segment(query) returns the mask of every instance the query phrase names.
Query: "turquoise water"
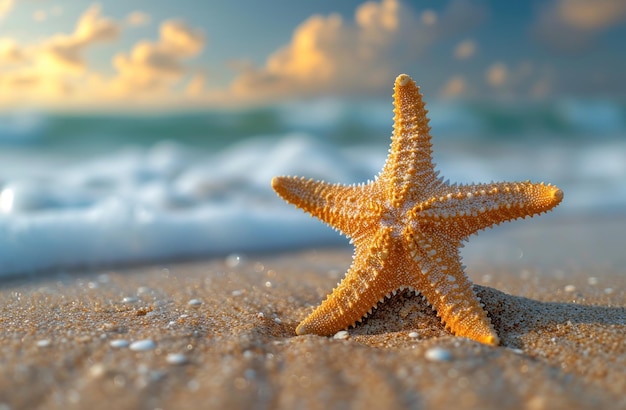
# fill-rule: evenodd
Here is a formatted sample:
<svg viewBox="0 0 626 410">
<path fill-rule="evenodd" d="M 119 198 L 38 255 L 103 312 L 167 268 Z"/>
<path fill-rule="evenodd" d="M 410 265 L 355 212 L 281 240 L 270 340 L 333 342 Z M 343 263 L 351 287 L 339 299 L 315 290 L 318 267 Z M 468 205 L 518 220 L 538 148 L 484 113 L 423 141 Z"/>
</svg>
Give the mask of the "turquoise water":
<svg viewBox="0 0 626 410">
<path fill-rule="evenodd" d="M 363 182 L 374 177 L 384 164 L 392 128 L 391 103 L 325 101 L 295 103 L 257 109 L 187 113 L 125 114 L 44 114 L 31 111 L 0 115 L 0 276 L 36 271 L 137 262 L 167 261 L 172 259 L 345 244 L 345 238 L 278 199 L 269 185 L 274 175 L 300 175 L 345 183 Z M 435 161 L 444 178 L 463 183 L 529 179 L 554 183 L 565 191 L 565 201 L 553 212 L 536 220 L 575 220 L 579 216 L 625 214 L 626 199 L 626 105 L 614 102 L 571 100 L 537 104 L 470 102 L 429 104 Z"/>
</svg>

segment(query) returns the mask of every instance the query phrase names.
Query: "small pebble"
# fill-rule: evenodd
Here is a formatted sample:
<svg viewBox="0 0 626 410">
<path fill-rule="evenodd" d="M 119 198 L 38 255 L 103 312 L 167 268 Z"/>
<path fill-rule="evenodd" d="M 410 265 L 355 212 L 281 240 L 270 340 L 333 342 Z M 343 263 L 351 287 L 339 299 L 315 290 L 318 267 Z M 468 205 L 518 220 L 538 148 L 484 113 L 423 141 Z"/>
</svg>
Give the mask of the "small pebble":
<svg viewBox="0 0 626 410">
<path fill-rule="evenodd" d="M 125 297 L 122 299 L 122 303 L 134 303 L 138 301 L 139 300 L 135 297 Z"/>
<path fill-rule="evenodd" d="M 154 349 L 156 346 L 155 342 L 149 339 L 146 339 L 142 340 L 136 341 L 130 344 L 129 348 L 134 351 L 146 351 Z"/>
<path fill-rule="evenodd" d="M 117 348 L 122 348 L 126 347 L 130 344 L 129 341 L 128 341 L 124 339 L 115 339 L 117 340 L 113 340 L 108 344 L 112 347 Z"/>
<path fill-rule="evenodd" d="M 567 285 L 564 287 L 564 291 L 567 292 L 569 292 L 570 293 L 575 291 L 576 289 L 577 288 L 573 285 Z"/>
<path fill-rule="evenodd" d="M 201 305 L 203 303 L 200 300 L 196 299 L 190 299 L 187 304 L 193 307 L 197 307 Z"/>
<path fill-rule="evenodd" d="M 588 284 L 592 286 L 597 285 L 599 282 L 598 278 L 592 276 L 587 279 Z"/>
<path fill-rule="evenodd" d="M 93 365 L 88 369 L 88 374 L 90 377 L 97 378 L 101 377 L 101 376 L 105 375 L 106 371 L 106 367 L 101 363 L 97 363 Z"/>
<path fill-rule="evenodd" d="M 138 286 L 137 293 L 138 295 L 142 295 L 151 293 L 151 291 L 149 287 L 145 286 L 140 286 L 139 288 Z"/>
<path fill-rule="evenodd" d="M 48 339 L 44 339 L 42 340 L 38 340 L 36 343 L 37 347 L 48 347 L 51 345 L 51 341 Z"/>
<path fill-rule="evenodd" d="M 349 338 L 349 334 L 348 331 L 342 330 L 340 331 L 339 331 L 333 336 L 333 340 L 334 339 L 344 340 Z"/>
<path fill-rule="evenodd" d="M 273 319 L 275 323 L 280 324 L 282 323 L 281 319 L 277 318 L 275 318 Z"/>
<path fill-rule="evenodd" d="M 245 261 L 245 257 L 243 255 L 237 254 L 231 254 L 226 257 L 226 258 L 225 262 L 228 267 L 232 268 L 236 267 Z"/>
<path fill-rule="evenodd" d="M 429 349 L 425 353 L 425 358 L 430 361 L 437 362 L 449 361 L 452 359 L 452 355 L 450 351 L 446 349 L 439 347 L 434 347 Z"/>
<path fill-rule="evenodd" d="M 408 335 L 409 338 L 418 338 L 419 336 L 420 335 L 416 332 L 410 332 Z"/>
<path fill-rule="evenodd" d="M 243 294 L 243 290 L 236 290 L 232 291 L 232 296 L 241 296 Z"/>
<path fill-rule="evenodd" d="M 188 359 L 184 354 L 176 353 L 169 353 L 166 357 L 166 362 L 169 364 L 176 365 L 180 365 L 188 363 Z"/>
</svg>

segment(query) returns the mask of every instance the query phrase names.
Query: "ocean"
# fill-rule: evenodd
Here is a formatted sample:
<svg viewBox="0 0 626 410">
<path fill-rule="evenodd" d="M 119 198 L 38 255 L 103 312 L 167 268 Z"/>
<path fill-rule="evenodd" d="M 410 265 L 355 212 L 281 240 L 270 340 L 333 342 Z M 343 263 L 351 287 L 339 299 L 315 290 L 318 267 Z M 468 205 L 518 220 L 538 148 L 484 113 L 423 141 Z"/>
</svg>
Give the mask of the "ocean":
<svg viewBox="0 0 626 410">
<path fill-rule="evenodd" d="M 355 183 L 371 180 L 380 170 L 386 157 L 392 130 L 392 102 L 317 100 L 250 109 L 118 114 L 17 112 L 0 114 L 0 276 L 12 276 L 42 272 L 87 269 L 218 256 L 235 258 L 255 252 L 271 252 L 323 246 L 347 246 L 349 240 L 277 198 L 269 183 L 274 175 L 302 175 L 332 182 Z M 539 223 L 626 214 L 626 102 L 572 99 L 537 103 L 465 101 L 429 103 L 435 162 L 442 175 L 454 182 L 484 182 L 503 180 L 527 180 L 551 182 L 564 190 L 564 202 L 552 213 L 534 219 Z"/>
</svg>

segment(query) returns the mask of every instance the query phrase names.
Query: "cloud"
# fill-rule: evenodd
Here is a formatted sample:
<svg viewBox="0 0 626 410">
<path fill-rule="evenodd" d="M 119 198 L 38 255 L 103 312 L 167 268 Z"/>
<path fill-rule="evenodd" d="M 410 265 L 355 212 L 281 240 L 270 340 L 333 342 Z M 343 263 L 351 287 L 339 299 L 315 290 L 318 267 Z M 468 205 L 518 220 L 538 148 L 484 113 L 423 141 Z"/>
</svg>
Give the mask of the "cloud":
<svg viewBox="0 0 626 410">
<path fill-rule="evenodd" d="M 545 97 L 553 90 L 555 83 L 555 79 L 553 71 L 550 67 L 538 65 L 528 60 L 519 60 L 521 61 L 507 63 L 501 62 L 496 62 L 490 65 L 484 72 L 485 82 L 489 87 L 493 96 L 505 96 L 509 97 L 516 96 Z"/>
<path fill-rule="evenodd" d="M 182 21 L 172 20 L 163 22 L 160 27 L 159 37 L 156 41 L 142 40 L 133 45 L 127 52 L 119 52 L 111 57 L 111 64 L 115 71 L 112 75 L 89 65 L 87 53 L 93 46 L 118 39 L 124 24 L 131 20 L 136 25 L 142 18 L 145 22 L 148 15 L 129 17 L 120 22 L 103 16 L 99 5 L 92 5 L 78 18 L 74 30 L 69 33 L 58 33 L 31 44 L 20 44 L 10 38 L 0 38 L 0 106 L 13 108 L 22 105 L 45 107 L 61 104 L 65 107 L 90 108 L 119 105 L 120 101 L 142 100 L 145 106 L 161 104 L 165 101 L 197 99 L 205 92 L 205 75 L 200 68 L 189 66 L 188 61 L 202 52 L 206 41 L 201 30 L 190 27 Z M 63 11 L 59 8 L 46 13 L 47 17 L 59 14 Z"/>
<path fill-rule="evenodd" d="M 163 23 L 160 28 L 160 39 L 156 42 L 142 41 L 136 44 L 129 54 L 121 53 L 114 56 L 113 63 L 118 72 L 118 76 L 114 81 L 114 85 L 118 93 L 127 93 L 131 91 L 148 91 L 157 90 L 178 80 L 188 72 L 182 61 L 198 55 L 204 46 L 206 40 L 201 30 L 188 27 L 184 22 L 176 20 L 170 20 Z"/>
<path fill-rule="evenodd" d="M 532 30 L 541 42 L 549 46 L 566 51 L 577 51 L 589 47 L 600 33 L 613 26 L 626 22 L 626 2 L 618 0 L 555 0 L 541 8 L 534 24 Z"/>
<path fill-rule="evenodd" d="M 429 9 L 422 12 L 421 17 L 421 22 L 427 26 L 432 26 L 436 24 L 437 20 L 437 15 L 434 11 Z"/>
<path fill-rule="evenodd" d="M 199 73 L 192 76 L 188 82 L 185 88 L 185 93 L 190 96 L 201 96 L 205 90 L 205 86 L 206 78 L 204 74 Z"/>
<path fill-rule="evenodd" d="M 26 56 L 24 51 L 13 39 L 7 38 L 0 38 L 0 68 L 2 65 L 17 64 L 26 61 Z"/>
<path fill-rule="evenodd" d="M 508 70 L 505 64 L 499 62 L 495 63 L 488 68 L 485 75 L 486 80 L 489 85 L 493 87 L 501 87 L 506 83 L 508 75 Z"/>
<path fill-rule="evenodd" d="M 79 19 L 74 32 L 70 35 L 58 34 L 46 41 L 42 47 L 42 54 L 47 58 L 47 67 L 52 67 L 56 66 L 60 69 L 65 69 L 82 70 L 85 64 L 83 54 L 85 49 L 94 44 L 111 41 L 117 38 L 120 30 L 118 24 L 109 19 L 101 17 L 101 9 L 99 5 L 93 5 L 87 9 Z"/>
<path fill-rule="evenodd" d="M 85 60 L 85 52 L 95 44 L 116 40 L 120 31 L 119 25 L 112 20 L 102 16 L 99 5 L 92 5 L 80 16 L 72 33 L 68 34 L 59 33 L 32 44 L 20 44 L 9 38 L 0 39 L 0 67 L 2 71 L 0 78 L 0 105 L 14 107 L 20 104 L 37 105 L 45 105 L 55 101 L 67 102 L 69 97 L 76 98 L 80 95 L 83 100 L 94 100 L 100 97 L 99 91 L 88 88 L 94 73 L 89 68 Z M 53 7 L 45 17 L 62 15 L 61 7 Z"/>
<path fill-rule="evenodd" d="M 445 98 L 457 97 L 465 93 L 467 88 L 465 80 L 462 76 L 457 75 L 450 78 L 441 91 L 440 95 Z"/>
<path fill-rule="evenodd" d="M 127 15 L 125 20 L 128 25 L 133 27 L 142 26 L 147 24 L 151 21 L 150 15 L 141 11 L 134 11 Z"/>
<path fill-rule="evenodd" d="M 454 50 L 454 55 L 456 59 L 462 60 L 467 59 L 473 56 L 476 50 L 476 45 L 475 41 L 467 39 L 463 41 L 456 46 Z"/>
<path fill-rule="evenodd" d="M 53 6 L 50 10 L 50 15 L 55 17 L 60 16 L 63 14 L 63 9 L 62 7 L 57 5 L 58 6 Z"/>
<path fill-rule="evenodd" d="M 368 1 L 356 9 L 353 22 L 345 22 L 338 13 L 327 16 L 314 15 L 297 27 L 292 36 L 290 43 L 269 55 L 264 66 L 251 66 L 240 72 L 232 85 L 232 91 L 235 97 L 261 100 L 283 97 L 318 95 L 324 93 L 359 94 L 375 92 L 388 88 L 391 80 L 400 72 L 415 65 L 419 57 L 439 39 L 462 32 L 475 25 L 485 17 L 484 9 L 462 0 L 453 1 L 439 15 L 430 10 L 418 13 L 397 0 L 383 0 L 379 2 Z"/>
<path fill-rule="evenodd" d="M 46 20 L 48 16 L 46 11 L 39 9 L 41 10 L 36 10 L 33 14 L 33 19 L 34 21 L 41 22 Z"/>
<path fill-rule="evenodd" d="M 10 13 L 12 9 L 14 4 L 14 0 L 0 0 L 0 21 L 1 21 Z"/>
<path fill-rule="evenodd" d="M 559 19 L 571 26 L 584 30 L 596 30 L 610 27 L 626 20 L 626 3 L 618 0 L 560 0 L 556 5 L 556 10 Z"/>
</svg>

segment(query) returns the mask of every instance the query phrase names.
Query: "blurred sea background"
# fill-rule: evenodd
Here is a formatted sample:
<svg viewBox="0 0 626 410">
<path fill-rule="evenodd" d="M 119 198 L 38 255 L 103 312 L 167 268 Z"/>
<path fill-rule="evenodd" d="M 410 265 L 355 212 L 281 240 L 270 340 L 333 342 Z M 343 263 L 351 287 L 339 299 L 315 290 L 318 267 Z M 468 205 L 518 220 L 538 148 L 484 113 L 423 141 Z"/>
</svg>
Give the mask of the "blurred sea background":
<svg viewBox="0 0 626 410">
<path fill-rule="evenodd" d="M 626 207 L 626 52 L 623 39 L 626 32 L 626 3 L 609 0 L 552 0 L 545 2 L 503 2 L 486 0 L 410 1 L 395 0 L 298 3 L 281 0 L 263 3 L 181 0 L 176 3 L 148 0 L 88 4 L 61 0 L 45 3 L 0 1 L 0 276 L 213 257 L 237 258 L 256 253 L 348 245 L 348 239 L 279 199 L 269 185 L 273 175 L 297 175 L 349 184 L 372 180 L 385 162 L 392 132 L 392 87 L 395 76 L 405 71 L 422 87 L 431 122 L 435 164 L 443 177 L 458 183 L 523 180 L 552 182 L 564 190 L 564 202 L 550 214 L 506 225 L 473 238 L 463 252 L 466 263 L 477 262 L 564 267 L 596 262 L 607 266 L 626 266 L 623 235 Z"/>
<path fill-rule="evenodd" d="M 5 275 L 56 268 L 70 268 L 227 255 L 346 244 L 348 240 L 279 199 L 269 185 L 273 175 L 300 175 L 334 182 L 357 183 L 372 179 L 384 165 L 392 130 L 392 103 L 327 100 L 328 99 L 251 109 L 151 114 L 50 114 L 23 112 L 2 115 L 0 125 L 0 272 Z M 528 179 L 554 183 L 565 191 L 565 200 L 551 215 L 536 218 L 537 222 L 623 215 L 626 207 L 626 104 L 599 100 L 565 100 L 539 104 L 501 104 L 467 101 L 429 103 L 436 166 L 447 179 L 462 183 Z"/>
</svg>

